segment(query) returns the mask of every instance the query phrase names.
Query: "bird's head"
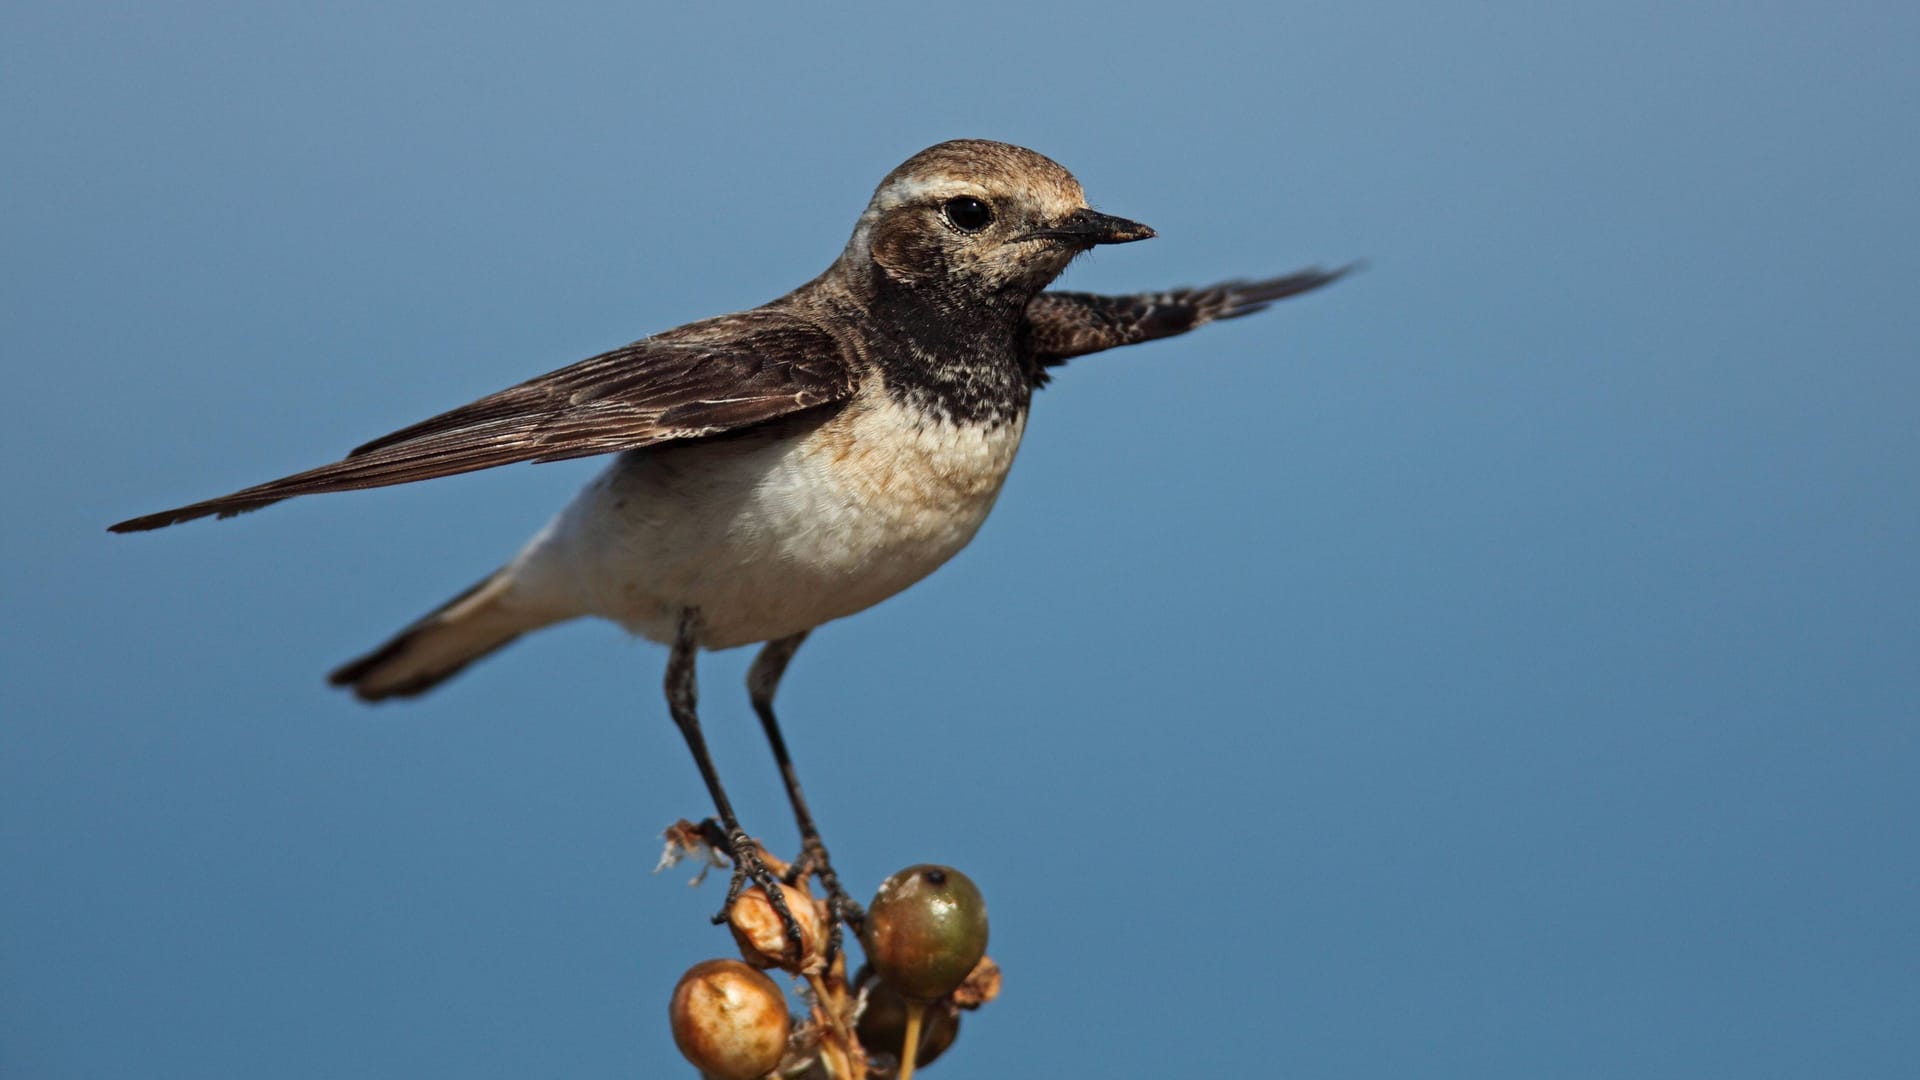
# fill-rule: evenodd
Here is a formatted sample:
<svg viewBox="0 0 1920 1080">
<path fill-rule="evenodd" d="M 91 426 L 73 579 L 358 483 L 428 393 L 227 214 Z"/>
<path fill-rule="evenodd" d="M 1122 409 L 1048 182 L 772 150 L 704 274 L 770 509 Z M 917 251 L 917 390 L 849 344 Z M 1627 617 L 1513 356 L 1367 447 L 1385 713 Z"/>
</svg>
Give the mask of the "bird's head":
<svg viewBox="0 0 1920 1080">
<path fill-rule="evenodd" d="M 956 140 L 935 145 L 909 158 L 881 182 L 855 231 L 845 259 L 855 266 L 867 262 L 892 282 L 915 290 L 931 286 L 971 298 L 1001 297 L 1023 304 L 1053 281 L 1074 257 L 1098 244 L 1125 243 L 1154 236 L 1147 226 L 1089 209 L 1081 185 L 1060 165 L 1038 153 L 1010 144 L 984 140 Z"/>
</svg>

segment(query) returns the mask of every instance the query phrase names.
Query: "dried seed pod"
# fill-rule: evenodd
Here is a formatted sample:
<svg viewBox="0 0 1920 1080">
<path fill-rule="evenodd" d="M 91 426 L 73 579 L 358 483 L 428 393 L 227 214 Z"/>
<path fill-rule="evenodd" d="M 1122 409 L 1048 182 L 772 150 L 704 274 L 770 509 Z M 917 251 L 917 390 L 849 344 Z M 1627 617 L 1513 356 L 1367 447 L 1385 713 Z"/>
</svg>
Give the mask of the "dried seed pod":
<svg viewBox="0 0 1920 1080">
<path fill-rule="evenodd" d="M 867 911 L 864 942 L 868 958 L 879 975 L 909 1000 L 928 1001 L 939 999 L 960 986 L 984 955 L 988 937 L 986 902 L 969 877 L 950 867 L 922 864 L 897 872 L 883 883 Z"/>
<path fill-rule="evenodd" d="M 729 913 L 729 926 L 744 958 L 758 967 L 778 967 L 797 975 L 816 974 L 824 968 L 824 952 L 829 918 L 822 905 L 802 885 L 782 886 L 782 896 L 801 931 L 801 951 L 797 958 L 792 955 L 784 924 L 766 891 L 758 885 L 741 892 Z"/>
<path fill-rule="evenodd" d="M 757 1080 L 778 1067 L 787 1046 L 792 1024 L 783 992 L 765 973 L 738 960 L 716 959 L 696 964 L 684 974 L 675 989 L 669 1009 L 675 1043 L 689 1062 L 713 1080 Z"/>
<path fill-rule="evenodd" d="M 949 1000 L 960 1009 L 975 1010 L 996 998 L 1000 992 L 1002 977 L 999 965 L 989 957 L 984 956 L 958 988 L 950 995 Z"/>
</svg>

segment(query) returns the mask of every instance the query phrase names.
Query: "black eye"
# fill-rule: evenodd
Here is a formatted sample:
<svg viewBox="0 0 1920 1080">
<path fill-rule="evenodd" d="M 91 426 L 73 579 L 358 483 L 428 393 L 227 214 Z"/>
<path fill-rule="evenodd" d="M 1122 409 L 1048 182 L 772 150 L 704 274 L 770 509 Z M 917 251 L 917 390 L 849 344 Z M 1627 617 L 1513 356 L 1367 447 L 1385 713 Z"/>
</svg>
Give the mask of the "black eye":
<svg viewBox="0 0 1920 1080">
<path fill-rule="evenodd" d="M 971 196 L 958 196 L 943 203 L 943 211 L 947 219 L 955 228 L 968 233 L 976 233 L 986 228 L 993 221 L 993 211 L 985 201 Z"/>
</svg>

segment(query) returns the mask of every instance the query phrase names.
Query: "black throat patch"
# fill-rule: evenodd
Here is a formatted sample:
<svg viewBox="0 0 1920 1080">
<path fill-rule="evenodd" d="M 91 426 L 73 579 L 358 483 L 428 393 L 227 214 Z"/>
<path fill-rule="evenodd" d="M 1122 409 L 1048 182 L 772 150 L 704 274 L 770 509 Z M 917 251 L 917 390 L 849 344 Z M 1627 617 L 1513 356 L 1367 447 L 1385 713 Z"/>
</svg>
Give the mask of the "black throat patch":
<svg viewBox="0 0 1920 1080">
<path fill-rule="evenodd" d="M 1035 370 L 1023 332 L 1026 297 L 974 296 L 963 292 L 896 288 L 882 290 L 865 314 L 867 360 L 880 370 L 890 396 L 904 405 L 956 424 L 1002 424 L 1023 417 L 1031 400 Z"/>
</svg>

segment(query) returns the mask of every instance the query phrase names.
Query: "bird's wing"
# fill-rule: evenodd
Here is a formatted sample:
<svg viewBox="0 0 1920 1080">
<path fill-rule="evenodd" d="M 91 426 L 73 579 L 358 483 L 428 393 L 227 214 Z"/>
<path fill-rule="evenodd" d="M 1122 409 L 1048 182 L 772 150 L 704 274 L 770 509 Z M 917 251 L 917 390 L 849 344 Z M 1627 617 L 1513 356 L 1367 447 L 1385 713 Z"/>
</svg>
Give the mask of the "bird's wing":
<svg viewBox="0 0 1920 1080">
<path fill-rule="evenodd" d="M 1060 291 L 1042 292 L 1027 305 L 1027 341 L 1032 357 L 1043 367 L 1057 366 L 1074 357 L 1126 345 L 1180 334 L 1216 320 L 1233 318 L 1261 311 L 1274 302 L 1328 285 L 1352 270 L 1351 266 L 1329 271 L 1314 267 L 1281 277 L 1258 281 L 1235 280 L 1198 288 L 1181 288 L 1163 292 L 1116 296 Z"/>
<path fill-rule="evenodd" d="M 847 399 L 852 393 L 850 370 L 832 336 L 810 324 L 777 312 L 750 312 L 692 324 L 573 364 L 362 445 L 343 460 L 202 502 L 125 521 L 110 527 L 115 533 L 150 530 L 210 515 L 232 516 L 293 496 L 400 484 L 526 461 L 546 462 L 595 455 L 728 432 Z"/>
</svg>

